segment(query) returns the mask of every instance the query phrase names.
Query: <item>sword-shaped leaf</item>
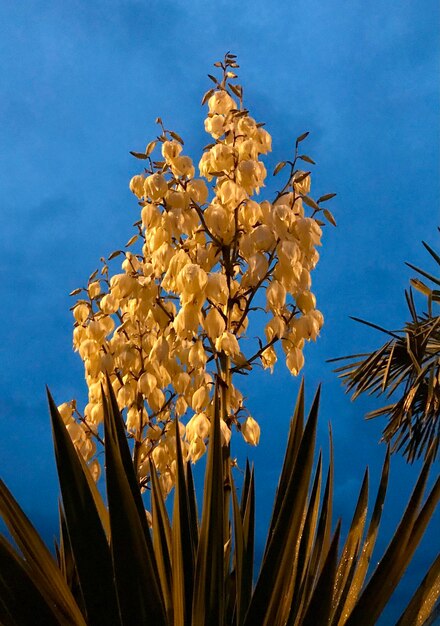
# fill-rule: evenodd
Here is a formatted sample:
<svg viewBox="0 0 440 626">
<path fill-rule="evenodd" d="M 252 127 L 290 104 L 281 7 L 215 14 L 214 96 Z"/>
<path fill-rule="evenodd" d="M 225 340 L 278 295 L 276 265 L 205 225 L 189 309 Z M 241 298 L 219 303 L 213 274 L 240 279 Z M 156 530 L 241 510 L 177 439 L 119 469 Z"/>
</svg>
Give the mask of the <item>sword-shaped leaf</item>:
<svg viewBox="0 0 440 626">
<path fill-rule="evenodd" d="M 33 581 L 39 590 L 59 611 L 64 617 L 67 623 L 86 625 L 85 620 L 77 605 L 73 596 L 65 582 L 51 554 L 33 526 L 3 482 L 0 479 L 0 513 L 17 545 L 23 555 L 31 573 Z"/>
<path fill-rule="evenodd" d="M 48 391 L 48 395 L 56 461 L 67 528 L 88 620 L 91 626 L 101 624 L 103 619 L 110 625 L 119 625 L 120 623 L 111 557 L 108 542 L 85 475 L 76 450 L 52 397 Z"/>
<path fill-rule="evenodd" d="M 219 386 L 218 382 L 214 397 L 215 399 L 212 432 L 209 445 L 204 487 L 204 498 L 198 548 L 196 560 L 192 619 L 193 626 L 208 624 L 212 626 L 220 626 L 223 622 L 224 600 L 224 511 L 223 466 L 220 427 Z"/>
<path fill-rule="evenodd" d="M 111 542 L 112 556 L 121 617 L 123 625 L 140 624 L 159 626 L 166 626 L 167 620 L 157 567 L 155 562 L 153 546 L 139 489 L 135 481 L 134 471 L 132 463 L 127 461 L 130 457 L 128 445 L 123 430 L 122 420 L 111 385 L 108 385 L 110 403 L 103 394 L 107 487 L 111 533 Z"/>
</svg>

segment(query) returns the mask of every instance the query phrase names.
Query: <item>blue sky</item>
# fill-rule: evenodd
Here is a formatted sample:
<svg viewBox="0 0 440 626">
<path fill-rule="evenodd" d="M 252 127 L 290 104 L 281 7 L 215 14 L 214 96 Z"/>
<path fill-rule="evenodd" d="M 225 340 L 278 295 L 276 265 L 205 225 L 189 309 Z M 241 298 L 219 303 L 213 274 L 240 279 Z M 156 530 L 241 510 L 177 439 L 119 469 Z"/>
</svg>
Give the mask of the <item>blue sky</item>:
<svg viewBox="0 0 440 626">
<path fill-rule="evenodd" d="M 382 337 L 348 319 L 352 314 L 396 329 L 406 316 L 403 291 L 411 274 L 404 261 L 431 266 L 420 241 L 438 245 L 439 201 L 439 4 L 433 0 L 415 2 L 319 0 L 266 2 L 136 1 L 117 0 L 16 2 L 4 0 L 0 5 L 1 40 L 0 114 L 2 131 L 0 174 L 0 291 L 4 305 L 1 338 L 0 474 L 47 537 L 55 533 L 56 481 L 44 390 L 46 382 L 59 403 L 74 396 L 83 402 L 86 392 L 80 358 L 71 351 L 70 290 L 84 283 L 99 263 L 99 257 L 123 245 L 131 235 L 137 207 L 127 183 L 139 167 L 128 150 L 141 150 L 157 131 L 153 120 L 159 115 L 185 139 L 187 151 L 196 159 L 206 142 L 200 97 L 210 87 L 206 75 L 228 49 L 239 56 L 246 103 L 256 120 L 265 121 L 273 137 L 273 152 L 267 161 L 269 168 L 291 154 L 294 138 L 305 130 L 311 131 L 306 150 L 318 163 L 313 179 L 314 193 L 338 192 L 332 206 L 339 228 L 326 229 L 319 268 L 315 271 L 314 290 L 326 320 L 321 339 L 307 348 L 305 372 L 309 398 L 319 381 L 324 383 L 319 443 L 326 447 L 327 420 L 333 421 L 336 460 L 336 515 L 343 515 L 347 527 L 366 464 L 370 466 L 374 494 L 385 448 L 377 444 L 383 423 L 364 423 L 362 415 L 379 404 L 367 399 L 351 404 L 326 359 L 376 346 Z M 258 450 L 239 448 L 256 461 L 261 537 L 280 468 L 289 419 L 299 382 L 280 363 L 273 376 L 258 374 L 245 385 L 249 406 L 264 430 Z M 382 549 L 402 512 L 418 470 L 395 458 L 382 531 Z M 433 547 L 438 514 L 384 620 L 392 620 L 407 593 L 414 588 L 438 549 Z M 275 187 L 268 181 L 268 198 Z"/>
</svg>

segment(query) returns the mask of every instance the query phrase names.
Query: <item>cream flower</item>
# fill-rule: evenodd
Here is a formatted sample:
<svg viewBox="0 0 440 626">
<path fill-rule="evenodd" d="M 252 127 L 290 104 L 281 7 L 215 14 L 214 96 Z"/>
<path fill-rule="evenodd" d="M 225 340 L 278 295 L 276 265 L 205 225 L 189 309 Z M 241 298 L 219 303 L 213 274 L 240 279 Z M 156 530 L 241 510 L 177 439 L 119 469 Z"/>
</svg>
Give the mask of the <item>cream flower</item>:
<svg viewBox="0 0 440 626">
<path fill-rule="evenodd" d="M 139 198 L 143 197 L 144 193 L 144 183 L 145 179 L 143 176 L 139 175 L 135 175 L 130 181 L 129 186 L 130 190 Z"/>
<path fill-rule="evenodd" d="M 149 197 L 154 201 L 161 200 L 168 190 L 168 186 L 166 180 L 162 174 L 155 173 L 145 179 L 144 184 L 144 189 L 145 195 Z"/>
<path fill-rule="evenodd" d="M 254 446 L 258 445 L 260 437 L 260 428 L 257 422 L 252 417 L 248 417 L 241 426 L 241 431 L 244 438 L 246 442 Z"/>
<path fill-rule="evenodd" d="M 216 139 L 217 139 L 223 135 L 225 131 L 225 119 L 224 115 L 213 114 L 205 119 L 204 125 L 205 127 L 205 131 L 210 134 Z"/>
<path fill-rule="evenodd" d="M 240 350 L 239 345 L 237 339 L 235 335 L 229 331 L 225 331 L 216 341 L 215 344 L 216 349 L 220 352 L 224 352 L 228 356 L 236 356 L 240 354 Z"/>
<path fill-rule="evenodd" d="M 167 163 L 172 162 L 175 158 L 179 156 L 182 150 L 182 146 L 179 142 L 175 141 L 165 141 L 162 145 L 161 151 L 163 156 Z"/>
<path fill-rule="evenodd" d="M 236 104 L 232 97 L 225 91 L 221 90 L 222 91 L 217 91 L 209 98 L 208 102 L 209 112 L 213 114 L 226 114 L 232 109 L 236 109 Z"/>
</svg>

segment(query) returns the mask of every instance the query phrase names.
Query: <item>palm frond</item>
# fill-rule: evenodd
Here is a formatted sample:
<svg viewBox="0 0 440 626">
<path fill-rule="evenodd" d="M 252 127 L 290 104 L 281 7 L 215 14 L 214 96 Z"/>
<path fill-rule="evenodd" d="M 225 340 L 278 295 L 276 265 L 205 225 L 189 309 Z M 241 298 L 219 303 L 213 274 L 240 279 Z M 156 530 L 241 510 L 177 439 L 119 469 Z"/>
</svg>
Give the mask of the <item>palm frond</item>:
<svg viewBox="0 0 440 626">
<path fill-rule="evenodd" d="M 411 287 L 405 294 L 410 315 L 410 319 L 400 331 L 388 331 L 377 325 L 355 318 L 356 320 L 388 334 L 391 338 L 384 344 L 370 353 L 340 357 L 331 361 L 345 361 L 344 365 L 335 369 L 353 400 L 365 393 L 377 396 L 384 396 L 394 401 L 368 413 L 365 418 L 386 417 L 387 424 L 383 431 L 383 440 L 391 445 L 391 451 L 402 451 L 408 461 L 412 462 L 423 454 L 426 456 L 432 444 L 434 448 L 434 457 L 438 453 L 440 434 L 440 315 L 433 315 L 432 304 L 438 302 L 433 291 L 418 279 L 413 279 L 412 284 L 427 297 L 428 311 L 421 313 L 417 311 Z M 424 270 L 408 264 L 413 269 L 436 284 L 440 284 L 440 280 Z M 440 257 L 426 243 L 423 244 L 440 267 Z"/>
</svg>

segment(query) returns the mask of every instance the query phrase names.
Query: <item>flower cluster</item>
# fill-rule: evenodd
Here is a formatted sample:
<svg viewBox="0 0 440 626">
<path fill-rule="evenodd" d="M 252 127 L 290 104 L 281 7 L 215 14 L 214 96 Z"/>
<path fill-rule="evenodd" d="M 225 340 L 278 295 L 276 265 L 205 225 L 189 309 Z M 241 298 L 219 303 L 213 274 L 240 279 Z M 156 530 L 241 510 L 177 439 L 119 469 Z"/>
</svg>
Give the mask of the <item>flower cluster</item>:
<svg viewBox="0 0 440 626">
<path fill-rule="evenodd" d="M 234 374 L 247 372 L 257 363 L 272 370 L 277 360 L 276 343 L 280 341 L 289 371 L 296 376 L 304 364 L 303 350 L 305 342 L 316 339 L 324 322 L 311 289 L 311 272 L 318 263 L 322 221 L 314 217 L 322 210 L 320 203 L 331 198 L 331 193 L 316 202 L 309 197 L 311 174 L 296 167 L 299 159 L 312 164 L 311 158 L 297 152 L 307 133 L 296 140 L 294 160 L 279 163 L 274 173 L 290 168 L 288 180 L 273 202 L 256 199 L 265 183 L 266 169 L 260 158 L 271 150 L 271 135 L 244 109 L 242 88 L 235 83 L 237 63 L 233 54 L 216 64 L 223 72 L 223 76 L 203 98 L 209 107 L 204 127 L 214 140 L 205 148 L 197 167 L 184 152 L 182 138 L 165 128 L 160 118 L 161 135 L 147 146 L 145 153 L 132 153 L 145 162 L 145 170 L 131 179 L 130 188 L 142 208 L 137 233 L 126 245 L 131 251 L 113 253 L 108 260 L 123 254 L 121 272 L 110 277 L 107 263 L 90 277 L 87 288 L 73 291 L 86 294 L 74 305 L 74 346 L 84 362 L 89 401 L 82 415 L 73 402 L 62 405 L 62 414 L 75 444 L 90 466 L 95 477 L 99 475 L 94 439 L 100 439 L 99 428 L 104 416 L 100 390 L 108 374 L 125 419 L 128 436 L 132 437 L 134 462 L 141 484 L 148 484 L 151 460 L 158 470 L 164 491 L 169 492 L 174 482 L 176 437 L 181 437 L 184 455 L 195 463 L 205 452 L 211 424 L 215 376 L 221 378 L 227 390 L 222 422 L 223 443 L 228 446 L 232 428 L 239 429 L 247 442 L 256 445 L 260 434 L 258 423 L 247 413 L 242 395 L 233 382 Z M 243 345 L 256 295 L 264 290 L 268 317 L 263 336 L 252 354 L 246 354 Z M 328 221 L 334 222 L 330 212 L 323 210 Z M 179 419 L 179 433 L 176 433 L 176 415 Z M 152 160 L 160 147 L 161 157 Z"/>
</svg>

